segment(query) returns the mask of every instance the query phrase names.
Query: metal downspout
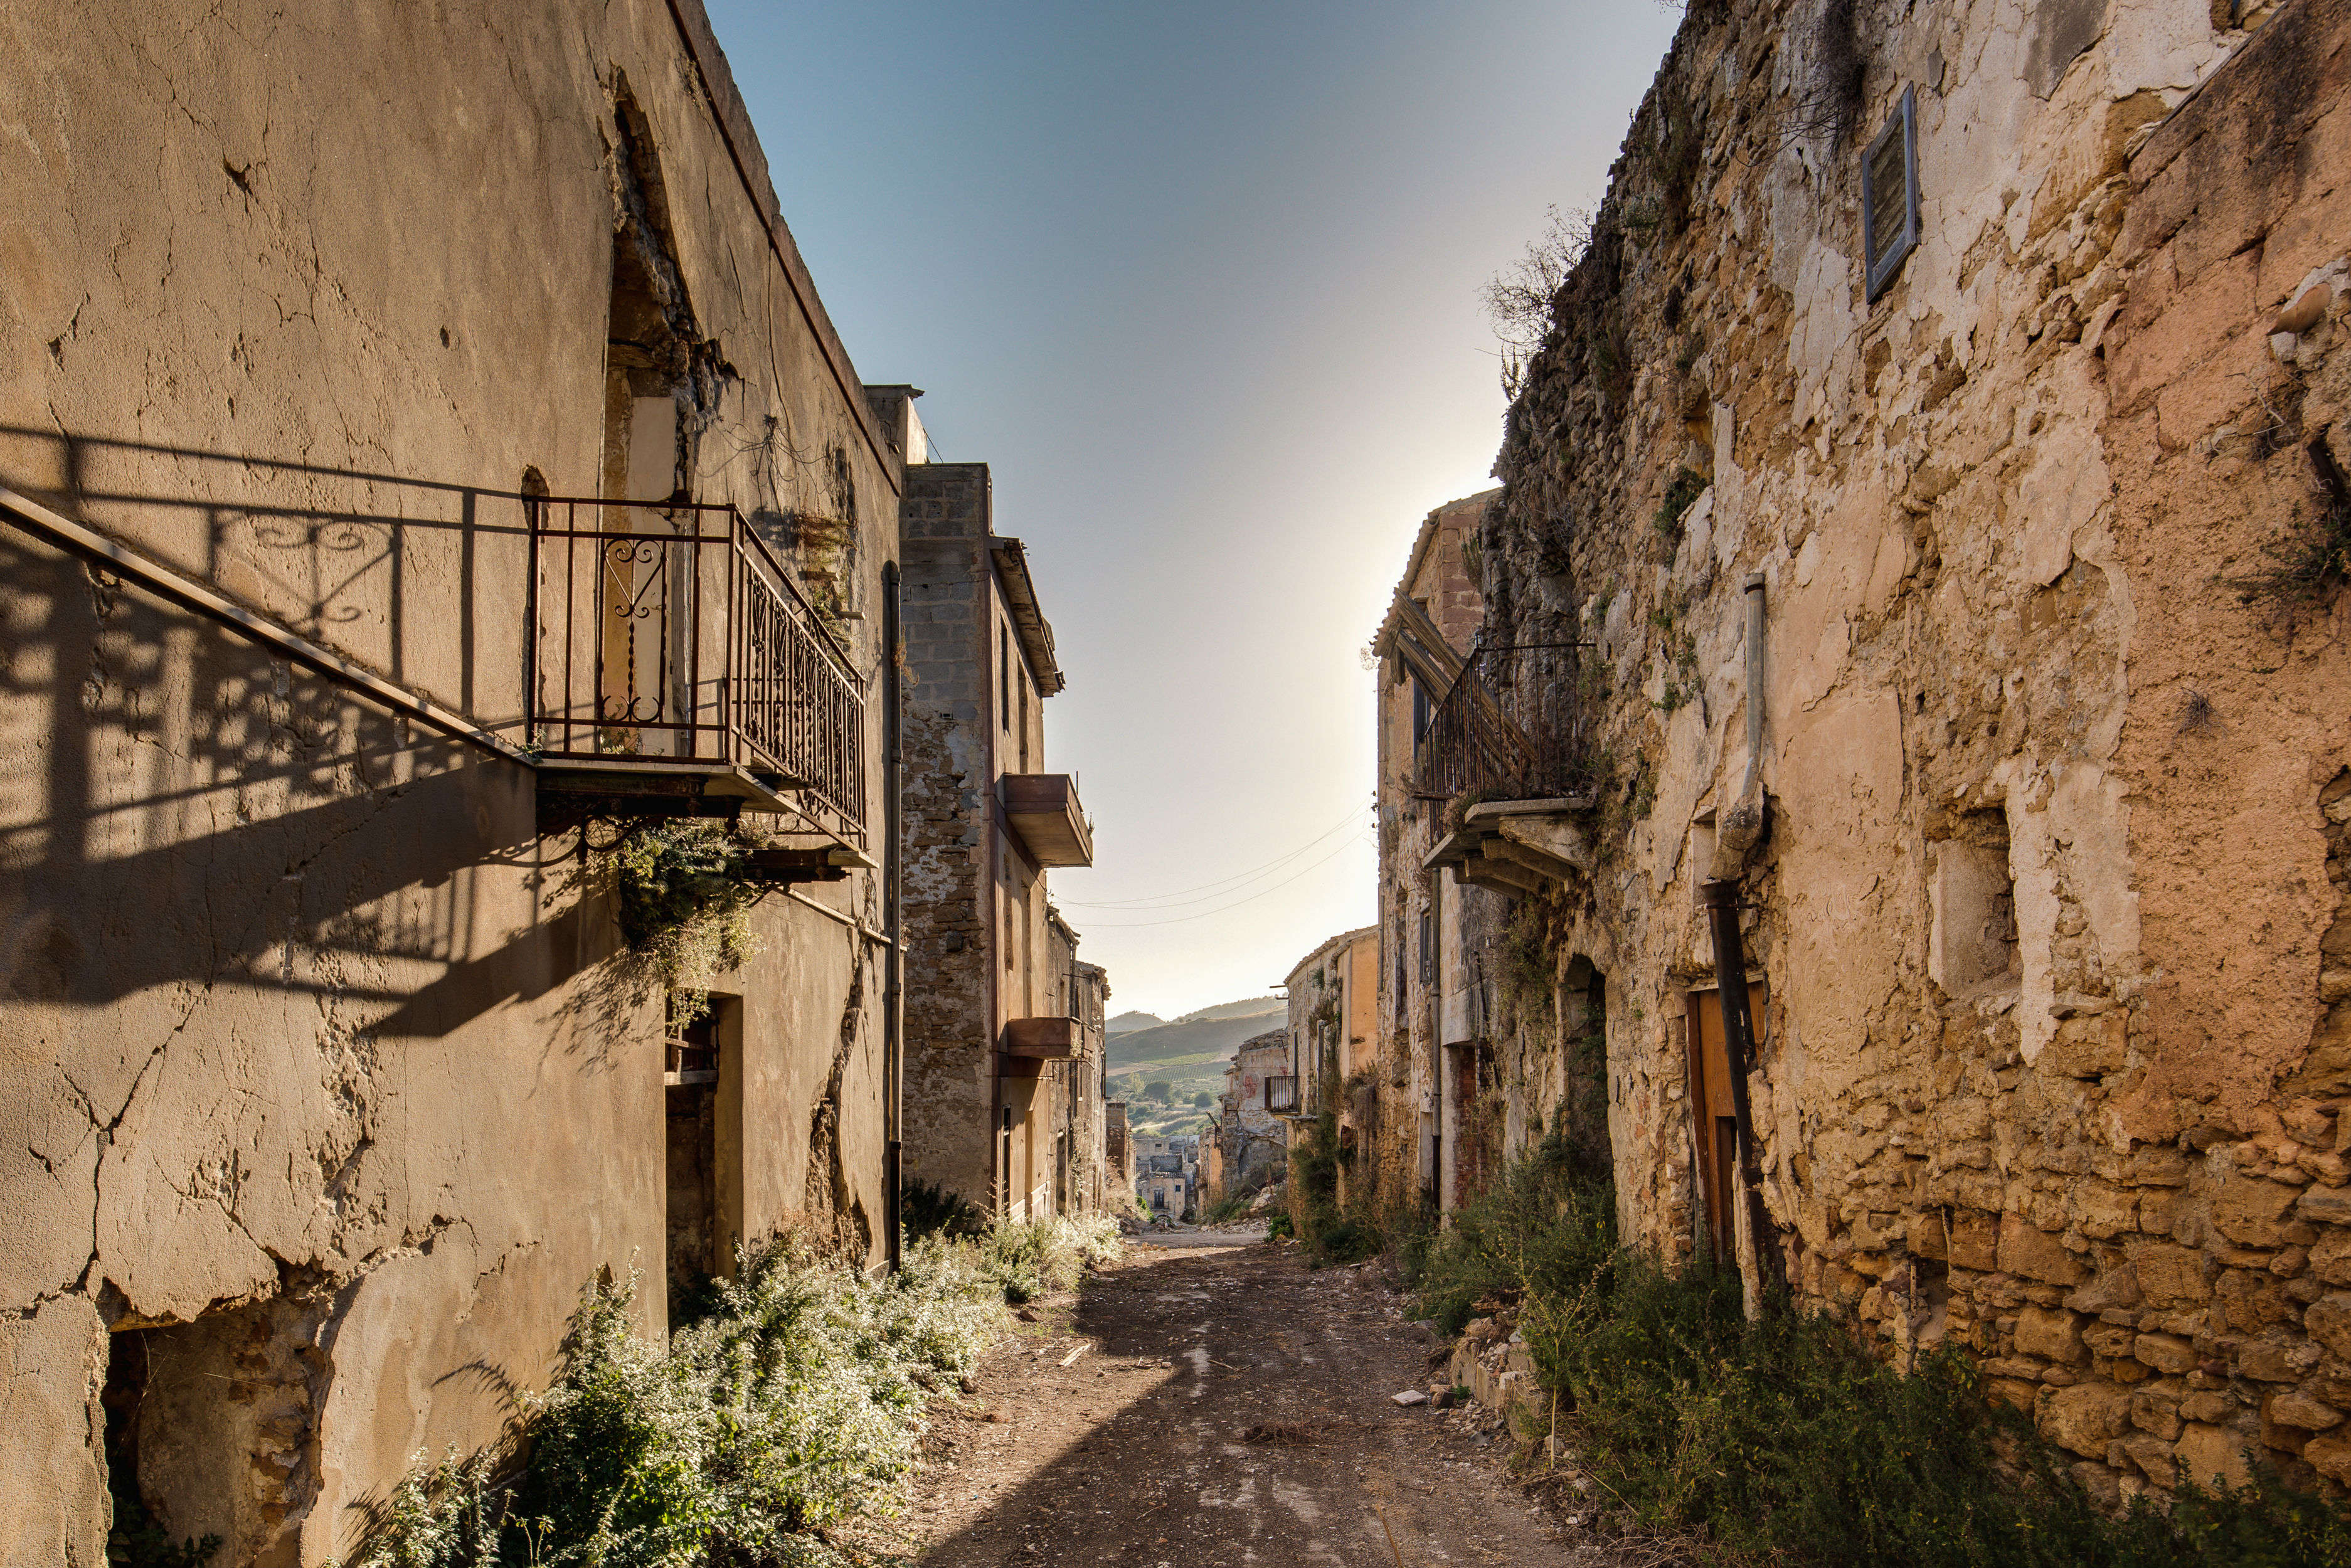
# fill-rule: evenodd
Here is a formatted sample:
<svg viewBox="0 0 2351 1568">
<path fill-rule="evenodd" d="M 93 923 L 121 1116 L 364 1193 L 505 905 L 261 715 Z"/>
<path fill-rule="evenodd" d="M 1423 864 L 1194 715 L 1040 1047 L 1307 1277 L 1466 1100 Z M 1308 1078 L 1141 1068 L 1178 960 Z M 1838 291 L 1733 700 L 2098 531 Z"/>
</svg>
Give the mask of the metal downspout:
<svg viewBox="0 0 2351 1568">
<path fill-rule="evenodd" d="M 903 784 L 902 720 L 901 575 L 897 561 L 883 566 L 884 741 L 883 875 L 884 925 L 890 939 L 885 950 L 883 1013 L 885 1138 L 883 1207 L 888 1267 L 895 1274 L 902 1265 L 903 1053 L 902 804 Z"/>
</svg>

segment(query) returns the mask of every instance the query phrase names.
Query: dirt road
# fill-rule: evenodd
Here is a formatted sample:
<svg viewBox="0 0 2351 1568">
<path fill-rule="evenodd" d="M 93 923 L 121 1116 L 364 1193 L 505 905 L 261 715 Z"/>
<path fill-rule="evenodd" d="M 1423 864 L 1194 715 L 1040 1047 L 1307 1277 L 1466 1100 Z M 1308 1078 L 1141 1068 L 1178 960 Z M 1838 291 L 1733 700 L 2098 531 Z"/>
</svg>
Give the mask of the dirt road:
<svg viewBox="0 0 2351 1568">
<path fill-rule="evenodd" d="M 1614 1556 L 1518 1493 L 1499 1474 L 1507 1446 L 1426 1406 L 1398 1407 L 1389 1396 L 1426 1385 L 1429 1339 L 1409 1323 L 1374 1270 L 1308 1271 L 1293 1247 L 1205 1245 L 1189 1236 L 1182 1248 L 1131 1248 L 1127 1260 L 1091 1281 L 1077 1301 L 1041 1312 L 983 1366 L 975 1396 L 935 1430 L 931 1459 L 907 1524 L 922 1568 L 1116 1564 L 1120 1568 L 1221 1568 L 1236 1565 L 1610 1564 Z"/>
</svg>

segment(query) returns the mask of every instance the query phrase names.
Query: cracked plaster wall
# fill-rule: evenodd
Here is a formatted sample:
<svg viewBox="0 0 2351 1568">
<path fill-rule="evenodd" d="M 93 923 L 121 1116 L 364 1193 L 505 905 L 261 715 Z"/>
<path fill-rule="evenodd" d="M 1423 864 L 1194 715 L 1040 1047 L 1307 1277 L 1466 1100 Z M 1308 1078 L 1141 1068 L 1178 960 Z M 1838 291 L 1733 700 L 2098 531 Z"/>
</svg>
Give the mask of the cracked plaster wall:
<svg viewBox="0 0 2351 1568">
<path fill-rule="evenodd" d="M 1497 470 L 1507 488 L 1484 533 L 1489 634 L 1557 631 L 1557 559 L 1573 562 L 1571 616 L 1611 675 L 1597 716 L 1617 774 L 1596 821 L 1604 855 L 1562 917 L 1562 946 L 1610 975 L 1610 1070 L 1621 1203 L 1631 1232 L 1673 1254 L 1698 1246 L 1681 997 L 1712 980 L 1712 946 L 1693 894 L 1712 848 L 1705 816 L 1746 770 L 1742 580 L 1763 573 L 1770 604 L 1763 772 L 1773 827 L 1749 866 L 1748 953 L 1771 988 L 1753 1095 L 1771 1211 L 1799 1287 L 1851 1309 L 1888 1345 L 1958 1338 L 2112 1498 L 2189 1472 L 2240 1475 L 2249 1448 L 2329 1485 L 2351 1478 L 2343 1183 L 2351 1085 L 2342 977 L 2345 599 L 2248 601 L 2228 583 L 2323 506 L 2303 444 L 2324 430 L 2349 452 L 2341 283 L 2300 332 L 2273 333 L 2280 312 L 2338 273 L 2351 237 L 2346 6 L 2334 0 L 2217 12 L 2157 4 L 1860 5 L 1865 101 L 1844 141 L 1802 123 L 1817 9 L 1762 2 L 1693 11 L 1635 126 L 1553 340 L 1531 364 Z M 1987 816 L 2003 830 L 2015 930 L 2015 969 L 1947 991 L 1930 973 L 1940 863 Z M 1885 296 L 1862 298 L 1857 154 L 1908 84 L 1917 91 L 1921 241 Z M 1672 222 L 1664 117 L 1698 128 L 1690 224 Z M 1680 468 L 1706 487 L 1680 517 L 1654 516 Z"/>
<path fill-rule="evenodd" d="M 360 1515 L 421 1449 L 494 1438 L 518 1392 L 543 1384 L 579 1287 L 597 1269 L 661 1270 L 663 1116 L 658 1006 L 615 973 L 610 911 L 538 829 L 528 775 L 375 714 L 221 630 L 93 575 L 12 532 L 0 535 L 0 1322 L 8 1447 L 0 1472 L 0 1558 L 98 1563 L 108 1514 L 95 1405 L 112 1328 L 190 1322 L 318 1280 L 332 1288 L 309 1500 L 231 1554 L 347 1555 Z M 515 489 L 531 467 L 559 495 L 597 487 L 614 183 L 610 85 L 625 71 L 663 161 L 677 269 L 726 369 L 695 455 L 699 495 L 774 513 L 831 504 L 842 450 L 871 539 L 852 555 L 867 604 L 894 549 L 897 468 L 805 279 L 698 6 L 603 5 L 122 6 L 0 16 L 0 144 L 44 199 L 0 220 L 0 476 L 452 706 L 509 725 L 521 706 L 524 552 Z M 753 916 L 760 955 L 746 970 L 747 1228 L 813 1220 L 871 1254 L 882 1209 L 879 1009 L 849 1008 L 858 939 L 838 923 L 773 899 Z M 812 894 L 878 925 L 870 875 Z M 833 1168 L 812 1180 L 808 1135 L 830 1086 Z M 724 115 L 764 206 L 745 194 L 719 124 Z M 868 675 L 879 664 L 871 619 L 852 653 Z"/>
</svg>

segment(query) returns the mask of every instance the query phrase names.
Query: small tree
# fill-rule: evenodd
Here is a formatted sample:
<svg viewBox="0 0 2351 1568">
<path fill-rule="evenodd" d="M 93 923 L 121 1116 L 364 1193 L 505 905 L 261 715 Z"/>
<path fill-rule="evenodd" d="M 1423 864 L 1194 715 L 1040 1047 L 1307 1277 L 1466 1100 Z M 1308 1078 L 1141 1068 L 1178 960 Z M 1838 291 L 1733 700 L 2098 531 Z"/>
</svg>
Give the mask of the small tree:
<svg viewBox="0 0 2351 1568">
<path fill-rule="evenodd" d="M 1214 1103 L 1212 1095 L 1206 1091 L 1201 1091 L 1195 1095 L 1193 1103 L 1196 1107 L 1205 1110 L 1210 1108 Z"/>
<path fill-rule="evenodd" d="M 1154 1100 L 1164 1103 L 1169 1101 L 1172 1092 L 1172 1084 L 1166 1081 L 1151 1081 L 1143 1091 L 1144 1099 Z"/>
</svg>

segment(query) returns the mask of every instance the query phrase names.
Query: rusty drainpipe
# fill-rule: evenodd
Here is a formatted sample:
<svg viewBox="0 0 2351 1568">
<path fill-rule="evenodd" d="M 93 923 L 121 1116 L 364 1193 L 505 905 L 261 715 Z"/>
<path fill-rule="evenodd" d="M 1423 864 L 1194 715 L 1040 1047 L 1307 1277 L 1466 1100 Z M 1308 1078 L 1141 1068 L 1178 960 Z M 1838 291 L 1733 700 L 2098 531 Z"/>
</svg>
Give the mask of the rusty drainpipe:
<svg viewBox="0 0 2351 1568">
<path fill-rule="evenodd" d="M 1746 1311 L 1750 1319 L 1759 1313 L 1761 1291 L 1782 1284 L 1779 1254 L 1762 1202 L 1759 1154 L 1750 1111 L 1748 1077 L 1755 1063 L 1755 1032 L 1749 1004 L 1745 956 L 1739 919 L 1744 860 L 1761 835 L 1763 812 L 1760 771 L 1765 684 L 1763 651 L 1765 579 L 1753 572 L 1745 580 L 1748 767 L 1740 799 L 1719 813 L 1716 855 L 1699 895 L 1709 912 L 1740 1169 L 1740 1226 L 1755 1266 L 1751 1273 L 1742 1270 Z"/>
<path fill-rule="evenodd" d="M 883 894 L 889 944 L 884 953 L 884 1106 L 885 1126 L 883 1197 L 886 1256 L 890 1272 L 898 1273 L 903 1262 L 902 1207 L 903 1122 L 904 951 L 902 858 L 903 740 L 902 728 L 901 568 L 893 560 L 883 568 L 884 808 Z"/>
</svg>

